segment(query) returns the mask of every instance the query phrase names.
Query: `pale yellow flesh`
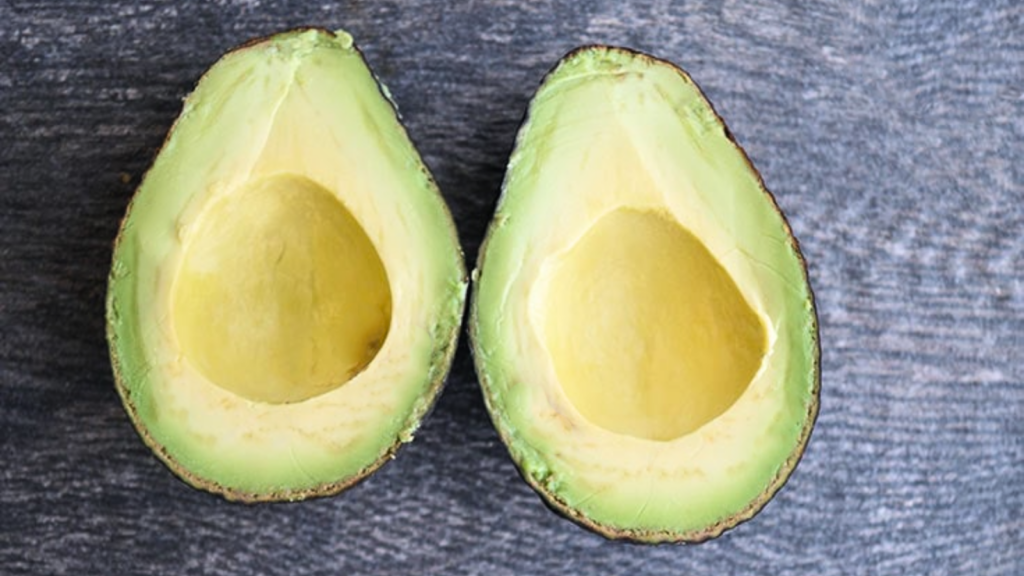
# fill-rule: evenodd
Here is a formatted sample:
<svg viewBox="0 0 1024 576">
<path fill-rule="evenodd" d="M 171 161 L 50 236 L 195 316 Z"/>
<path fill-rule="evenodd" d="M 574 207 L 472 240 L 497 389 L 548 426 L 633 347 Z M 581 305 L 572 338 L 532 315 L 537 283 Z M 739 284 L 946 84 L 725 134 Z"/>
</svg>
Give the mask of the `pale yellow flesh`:
<svg viewBox="0 0 1024 576">
<path fill-rule="evenodd" d="M 557 264 L 548 288 L 545 337 L 561 387 L 576 409 L 592 423 L 609 431 L 652 440 L 670 440 L 691 432 L 726 410 L 745 390 L 759 366 L 767 344 L 765 328 L 738 291 L 733 280 L 696 237 L 662 213 L 620 209 L 602 216 Z"/>
<path fill-rule="evenodd" d="M 209 204 L 199 218 L 174 285 L 172 315 L 183 354 L 213 383 L 250 400 L 274 403 L 301 401 L 339 387 L 368 365 L 382 345 L 390 324 L 391 295 L 383 265 L 376 251 L 359 224 L 333 194 L 305 177 L 285 174 L 257 179 L 243 184 L 241 189 Z"/>
</svg>

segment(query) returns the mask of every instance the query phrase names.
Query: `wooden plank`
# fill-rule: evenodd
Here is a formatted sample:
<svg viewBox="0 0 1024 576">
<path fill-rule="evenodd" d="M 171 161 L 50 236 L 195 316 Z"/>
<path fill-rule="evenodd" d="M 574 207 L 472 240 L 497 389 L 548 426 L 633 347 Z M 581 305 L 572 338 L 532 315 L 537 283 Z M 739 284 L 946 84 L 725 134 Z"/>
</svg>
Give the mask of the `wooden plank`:
<svg viewBox="0 0 1024 576">
<path fill-rule="evenodd" d="M 1012 0 L 871 3 L 667 2 L 444 2 L 399 3 L 11 1 L 0 8 L 0 572 L 55 574 L 277 573 L 496 574 L 593 573 L 1022 574 L 1024 521 L 1024 126 L 1024 6 Z M 110 245 L 128 200 L 198 75 L 225 50 L 245 39 L 302 23 L 352 30 L 400 106 L 410 130 L 451 205 L 469 258 L 474 258 L 495 200 L 507 153 L 528 98 L 548 67 L 578 43 L 606 41 L 650 51 L 683 65 L 701 83 L 778 197 L 807 255 L 821 315 L 824 378 L 821 416 L 804 460 L 782 492 L 757 518 L 715 541 L 696 547 L 637 547 L 602 541 L 550 513 L 517 476 L 484 411 L 467 349 L 461 345 L 448 389 L 411 446 L 369 481 L 338 497 L 295 505 L 241 506 L 193 490 L 176 480 L 139 442 L 113 391 L 103 332 L 103 304 Z"/>
</svg>

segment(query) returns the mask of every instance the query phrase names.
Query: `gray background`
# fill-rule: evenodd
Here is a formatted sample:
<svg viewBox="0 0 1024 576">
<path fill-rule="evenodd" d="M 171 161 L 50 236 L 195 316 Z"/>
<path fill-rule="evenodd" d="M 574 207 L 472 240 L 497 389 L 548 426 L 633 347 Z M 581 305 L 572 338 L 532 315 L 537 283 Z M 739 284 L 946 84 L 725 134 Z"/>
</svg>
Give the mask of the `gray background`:
<svg viewBox="0 0 1024 576">
<path fill-rule="evenodd" d="M 820 3 L 611 1 L 371 2 L 125 2 L 69 1 L 0 3 L 0 574 L 233 573 L 534 574 L 595 573 L 1022 574 L 1024 511 L 1024 207 L 1024 4 L 1012 0 Z M 103 301 L 111 243 L 128 200 L 197 77 L 226 50 L 248 38 L 303 23 L 349 28 L 395 97 L 412 134 L 451 206 L 471 263 L 496 200 L 503 167 L 524 107 L 545 71 L 576 44 L 605 41 L 646 50 L 679 63 L 699 82 L 758 166 L 802 243 L 819 305 L 823 354 L 822 412 L 804 459 L 782 492 L 754 519 L 712 542 L 696 546 L 643 547 L 605 541 L 550 513 L 517 475 L 487 418 L 464 340 L 447 389 L 413 444 L 370 480 L 337 497 L 298 504 L 241 506 L 186 487 L 158 462 L 137 438 L 115 394 L 103 334 Z"/>
</svg>

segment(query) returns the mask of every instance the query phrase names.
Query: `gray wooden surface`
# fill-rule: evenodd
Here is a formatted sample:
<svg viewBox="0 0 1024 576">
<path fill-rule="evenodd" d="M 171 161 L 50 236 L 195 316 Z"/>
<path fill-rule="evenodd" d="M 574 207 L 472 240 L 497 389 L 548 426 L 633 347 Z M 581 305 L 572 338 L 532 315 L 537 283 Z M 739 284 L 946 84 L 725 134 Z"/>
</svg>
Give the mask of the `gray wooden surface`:
<svg viewBox="0 0 1024 576">
<path fill-rule="evenodd" d="M 352 573 L 409 574 L 1024 574 L 1024 28 L 1024 5 L 1017 1 L 719 2 L 618 1 L 320 2 L 204 2 L 4 1 L 0 11 L 0 574 Z M 448 388 L 413 444 L 370 480 L 337 497 L 292 505 L 241 506 L 189 489 L 159 464 L 137 438 L 114 393 L 103 335 L 104 282 L 116 227 L 132 193 L 195 79 L 224 51 L 246 39 L 303 23 L 349 28 L 402 108 L 407 125 L 452 207 L 468 257 L 474 258 L 493 204 L 517 123 L 542 74 L 564 53 L 581 42 L 612 42 L 646 50 L 682 64 L 701 84 L 762 171 L 803 245 L 821 314 L 823 359 L 822 412 L 805 458 L 788 484 L 758 517 L 713 542 L 689 547 L 642 547 L 604 541 L 551 514 L 519 478 L 487 419 L 465 344 L 461 345 Z"/>
</svg>

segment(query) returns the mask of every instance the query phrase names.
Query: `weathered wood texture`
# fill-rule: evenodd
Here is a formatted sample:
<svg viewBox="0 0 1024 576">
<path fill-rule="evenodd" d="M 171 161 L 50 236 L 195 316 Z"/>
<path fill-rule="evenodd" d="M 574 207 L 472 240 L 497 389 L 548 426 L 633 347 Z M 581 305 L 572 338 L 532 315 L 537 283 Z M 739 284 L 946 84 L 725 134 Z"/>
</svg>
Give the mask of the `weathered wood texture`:
<svg viewBox="0 0 1024 576">
<path fill-rule="evenodd" d="M 524 1 L 462 2 L 249 2 L 7 1 L 0 10 L 0 573 L 81 574 L 264 573 L 599 574 L 1023 574 L 1024 570 L 1024 42 L 1024 3 L 1005 1 L 812 2 Z M 369 481 L 338 497 L 293 505 L 238 506 L 186 487 L 152 457 L 131 428 L 113 389 L 103 334 L 104 284 L 115 230 L 132 192 L 196 79 L 223 51 L 244 40 L 302 23 L 350 28 L 403 110 L 408 126 L 452 207 L 468 257 L 474 258 L 493 204 L 518 121 L 541 76 L 564 52 L 581 43 L 610 42 L 650 51 L 684 65 L 706 90 L 777 196 L 805 250 L 821 316 L 824 378 L 821 416 L 804 460 L 786 487 L 759 516 L 719 539 L 696 547 L 638 547 L 604 541 L 551 514 L 519 479 L 486 416 L 464 342 L 445 394 L 412 445 Z"/>
</svg>

